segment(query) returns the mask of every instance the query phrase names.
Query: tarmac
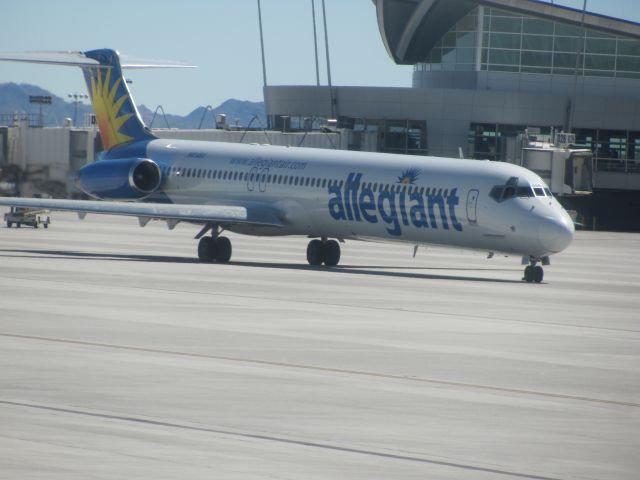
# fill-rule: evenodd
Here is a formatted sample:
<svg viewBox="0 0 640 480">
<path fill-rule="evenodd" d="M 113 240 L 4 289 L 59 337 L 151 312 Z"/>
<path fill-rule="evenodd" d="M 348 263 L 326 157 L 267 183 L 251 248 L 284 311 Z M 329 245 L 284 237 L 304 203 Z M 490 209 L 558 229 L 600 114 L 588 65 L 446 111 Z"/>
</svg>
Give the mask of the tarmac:
<svg viewBox="0 0 640 480">
<path fill-rule="evenodd" d="M 159 221 L 140 229 L 135 218 L 89 216 L 82 222 L 73 214 L 53 213 L 50 229 L 0 228 L 0 479 L 539 479 L 638 479 L 640 464 L 640 234 L 579 232 L 569 250 L 552 258 L 542 285 L 523 283 L 521 260 L 435 247 L 419 249 L 414 260 L 412 246 L 350 242 L 343 244 L 341 266 L 332 269 L 307 266 L 305 238 L 257 238 L 232 235 L 234 253 L 231 264 L 199 264 L 195 258 L 197 226 L 181 225 L 171 232 Z"/>
</svg>

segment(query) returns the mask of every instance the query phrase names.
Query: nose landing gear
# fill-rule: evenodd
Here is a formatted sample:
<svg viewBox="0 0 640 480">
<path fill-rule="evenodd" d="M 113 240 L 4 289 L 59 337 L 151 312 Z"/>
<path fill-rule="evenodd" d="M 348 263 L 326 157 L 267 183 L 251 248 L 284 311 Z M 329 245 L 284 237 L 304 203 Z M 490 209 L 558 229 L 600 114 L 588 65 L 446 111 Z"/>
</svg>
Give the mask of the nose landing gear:
<svg viewBox="0 0 640 480">
<path fill-rule="evenodd" d="M 523 280 L 529 283 L 542 283 L 544 276 L 544 272 L 541 266 L 537 265 L 540 259 L 532 257 L 530 259 L 530 265 L 525 268 L 524 272 L 524 276 Z"/>
</svg>

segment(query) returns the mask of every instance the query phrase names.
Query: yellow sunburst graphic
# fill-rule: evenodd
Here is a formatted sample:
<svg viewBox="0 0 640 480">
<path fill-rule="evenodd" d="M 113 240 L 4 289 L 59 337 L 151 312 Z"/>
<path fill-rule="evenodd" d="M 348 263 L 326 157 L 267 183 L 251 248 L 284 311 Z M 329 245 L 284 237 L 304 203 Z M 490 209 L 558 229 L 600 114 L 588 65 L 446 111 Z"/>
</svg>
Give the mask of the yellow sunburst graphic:
<svg viewBox="0 0 640 480">
<path fill-rule="evenodd" d="M 120 129 L 133 114 L 130 113 L 118 116 L 121 108 L 125 101 L 129 98 L 128 94 L 123 95 L 118 99 L 115 98 L 119 87 L 123 78 L 118 78 L 110 88 L 111 74 L 112 69 L 108 68 L 104 74 L 102 69 L 96 69 L 94 74 L 91 75 L 91 85 L 92 101 L 103 144 L 105 149 L 131 141 L 133 138 L 120 132 Z"/>
</svg>

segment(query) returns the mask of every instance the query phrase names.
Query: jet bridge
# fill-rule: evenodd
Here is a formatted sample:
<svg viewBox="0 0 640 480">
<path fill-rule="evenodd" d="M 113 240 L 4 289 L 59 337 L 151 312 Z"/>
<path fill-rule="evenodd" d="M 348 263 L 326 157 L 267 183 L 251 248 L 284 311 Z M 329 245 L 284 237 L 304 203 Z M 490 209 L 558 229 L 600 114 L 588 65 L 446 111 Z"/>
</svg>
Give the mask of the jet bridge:
<svg viewBox="0 0 640 480">
<path fill-rule="evenodd" d="M 519 148 L 516 149 L 515 163 L 537 173 L 547 184 L 554 195 L 560 197 L 564 196 L 587 195 L 593 192 L 594 183 L 593 152 L 589 149 L 572 148 L 575 142 L 575 135 L 560 132 L 554 134 L 552 142 L 546 141 L 540 141 L 533 131 L 527 131 L 518 137 Z"/>
</svg>

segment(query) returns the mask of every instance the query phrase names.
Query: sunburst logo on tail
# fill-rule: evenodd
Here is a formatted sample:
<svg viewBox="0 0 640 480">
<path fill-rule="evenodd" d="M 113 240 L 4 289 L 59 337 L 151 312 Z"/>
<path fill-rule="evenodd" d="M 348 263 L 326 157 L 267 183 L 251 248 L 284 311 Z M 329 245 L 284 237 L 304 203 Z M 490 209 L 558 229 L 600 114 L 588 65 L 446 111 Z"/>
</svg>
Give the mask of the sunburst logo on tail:
<svg viewBox="0 0 640 480">
<path fill-rule="evenodd" d="M 115 99 L 123 78 L 117 78 L 111 86 L 111 68 L 93 70 L 91 77 L 91 93 L 93 105 L 103 144 L 106 149 L 125 143 L 130 142 L 134 138 L 120 132 L 121 128 L 133 114 L 131 113 L 120 115 L 120 110 L 129 97 L 127 93 L 122 94 L 119 98 Z"/>
</svg>

